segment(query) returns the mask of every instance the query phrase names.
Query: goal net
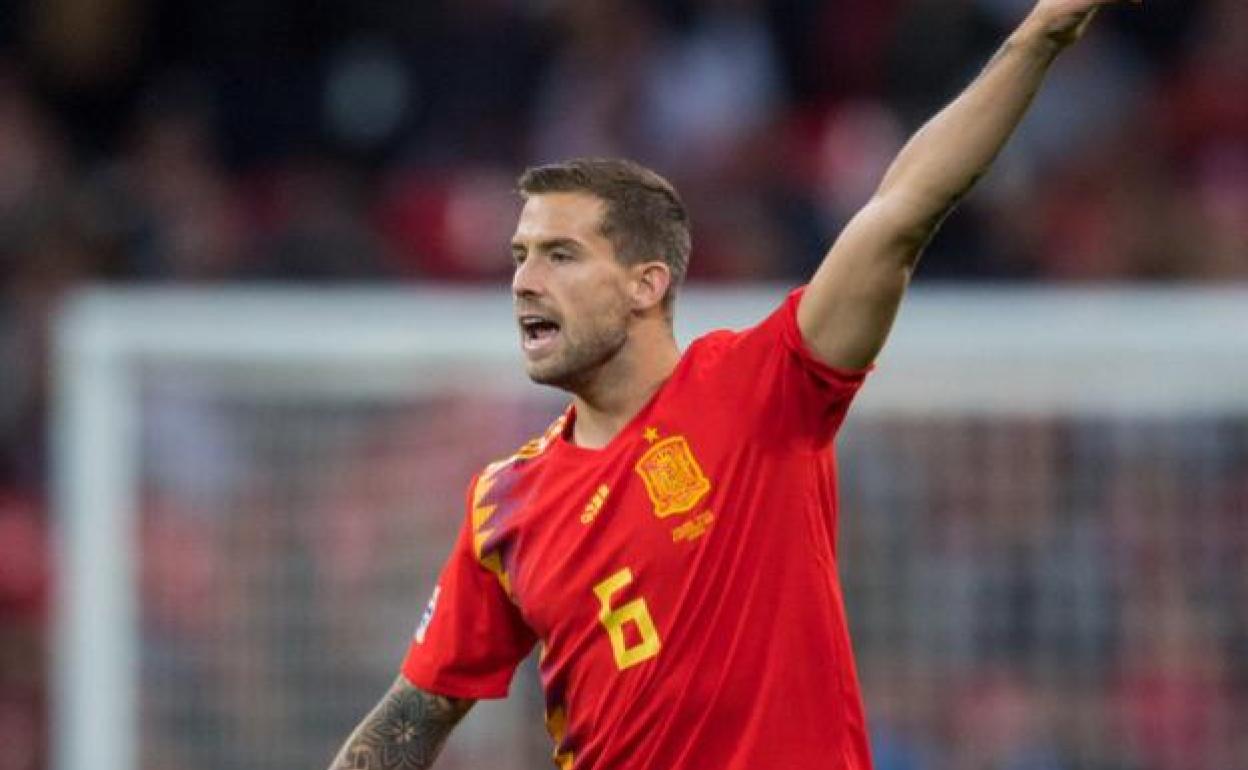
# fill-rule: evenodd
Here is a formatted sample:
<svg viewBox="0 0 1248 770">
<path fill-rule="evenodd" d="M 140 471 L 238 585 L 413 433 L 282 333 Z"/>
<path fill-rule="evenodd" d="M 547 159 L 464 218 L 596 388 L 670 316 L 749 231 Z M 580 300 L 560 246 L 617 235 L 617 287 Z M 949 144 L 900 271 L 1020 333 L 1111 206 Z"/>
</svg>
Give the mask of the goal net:
<svg viewBox="0 0 1248 770">
<path fill-rule="evenodd" d="M 58 325 L 56 479 L 62 576 L 57 625 L 54 748 L 57 770 L 282 770 L 325 766 L 350 729 L 389 685 L 462 517 L 463 486 L 474 471 L 539 433 L 564 401 L 523 379 L 506 295 L 477 291 L 160 292 L 120 290 L 84 294 L 66 308 Z M 841 433 L 841 565 L 879 770 L 1248 770 L 1248 294 L 1226 291 L 973 291 L 919 290 L 909 299 L 891 343 Z M 437 767 L 524 770 L 551 767 L 535 673 L 522 668 L 507 701 L 480 705 L 456 731 Z M 711 328 L 747 326 L 777 305 L 783 288 L 682 294 L 678 325 L 683 341 Z"/>
</svg>

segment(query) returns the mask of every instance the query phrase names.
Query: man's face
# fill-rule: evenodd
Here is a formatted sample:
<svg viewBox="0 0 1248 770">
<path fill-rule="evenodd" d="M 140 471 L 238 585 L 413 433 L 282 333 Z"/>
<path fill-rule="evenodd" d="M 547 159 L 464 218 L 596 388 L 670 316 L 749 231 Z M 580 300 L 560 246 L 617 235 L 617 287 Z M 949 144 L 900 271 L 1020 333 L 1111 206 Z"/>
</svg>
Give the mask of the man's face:
<svg viewBox="0 0 1248 770">
<path fill-rule="evenodd" d="M 627 340 L 631 315 L 627 294 L 628 270 L 616 260 L 613 246 L 601 232 L 601 221 L 606 205 L 597 197 L 584 193 L 550 193 L 530 196 L 522 210 L 511 246 L 514 261 L 513 298 L 528 375 L 536 382 L 575 391 L 622 348 Z"/>
</svg>

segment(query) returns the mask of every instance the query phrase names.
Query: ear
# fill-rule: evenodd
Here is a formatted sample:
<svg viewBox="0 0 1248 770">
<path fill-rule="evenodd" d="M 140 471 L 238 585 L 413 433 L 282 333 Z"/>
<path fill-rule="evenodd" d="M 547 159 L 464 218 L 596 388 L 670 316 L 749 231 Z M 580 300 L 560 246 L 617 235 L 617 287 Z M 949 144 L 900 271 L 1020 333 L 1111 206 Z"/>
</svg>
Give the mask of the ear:
<svg viewBox="0 0 1248 770">
<path fill-rule="evenodd" d="M 634 265 L 631 269 L 631 278 L 629 286 L 632 309 L 637 312 L 645 312 L 662 305 L 671 284 L 671 273 L 667 263 L 660 261 L 653 261 Z"/>
</svg>

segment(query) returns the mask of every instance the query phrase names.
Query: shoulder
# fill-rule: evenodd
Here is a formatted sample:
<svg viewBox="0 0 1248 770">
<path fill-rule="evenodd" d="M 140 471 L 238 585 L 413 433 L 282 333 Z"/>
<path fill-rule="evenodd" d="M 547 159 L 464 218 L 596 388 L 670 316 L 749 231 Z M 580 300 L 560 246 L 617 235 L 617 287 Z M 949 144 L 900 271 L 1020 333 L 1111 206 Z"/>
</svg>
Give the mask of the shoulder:
<svg viewBox="0 0 1248 770">
<path fill-rule="evenodd" d="M 684 355 L 685 360 L 691 362 L 711 359 L 721 356 L 730 351 L 743 332 L 724 329 L 720 329 L 707 333 L 693 341 L 688 347 Z"/>
<path fill-rule="evenodd" d="M 544 456 L 562 433 L 569 417 L 569 411 L 565 410 L 539 435 L 527 441 L 511 454 L 488 464 L 473 478 L 470 487 L 475 489 L 484 481 L 490 481 L 503 472 L 522 469 L 534 460 Z"/>
<path fill-rule="evenodd" d="M 722 329 L 711 331 L 696 339 L 688 348 L 686 354 L 695 365 L 705 365 L 730 359 L 735 364 L 740 364 L 739 358 L 774 356 L 786 348 L 792 347 L 799 338 L 796 322 L 796 309 L 803 292 L 804 286 L 791 292 L 767 315 L 752 326 L 736 330 Z"/>
</svg>

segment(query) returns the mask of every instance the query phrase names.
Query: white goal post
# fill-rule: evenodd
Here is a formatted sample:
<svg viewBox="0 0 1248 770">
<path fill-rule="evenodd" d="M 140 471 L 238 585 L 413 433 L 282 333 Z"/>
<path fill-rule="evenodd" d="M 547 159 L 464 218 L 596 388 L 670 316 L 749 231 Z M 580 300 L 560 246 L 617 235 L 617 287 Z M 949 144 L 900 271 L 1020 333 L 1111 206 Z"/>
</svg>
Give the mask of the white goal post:
<svg viewBox="0 0 1248 770">
<path fill-rule="evenodd" d="M 100 289 L 79 294 L 63 308 L 56 328 L 55 403 L 53 434 L 58 583 L 55 626 L 52 746 L 55 770 L 140 770 L 139 588 L 136 512 L 140 505 L 138 368 L 153 363 L 250 364 L 238 378 L 239 389 L 276 387 L 353 398 L 403 398 L 420 388 L 455 388 L 458 382 L 513 393 L 532 387 L 524 380 L 506 292 L 420 287 L 412 290 L 335 289 L 331 290 L 249 289 L 211 291 Z M 1248 288 L 1126 289 L 920 288 L 908 297 L 891 340 L 848 423 L 878 415 L 1248 415 Z M 682 292 L 676 319 L 682 342 L 711 328 L 748 326 L 782 301 L 786 288 L 711 289 L 694 287 Z M 410 620 L 416 622 L 421 604 L 413 601 Z"/>
</svg>

